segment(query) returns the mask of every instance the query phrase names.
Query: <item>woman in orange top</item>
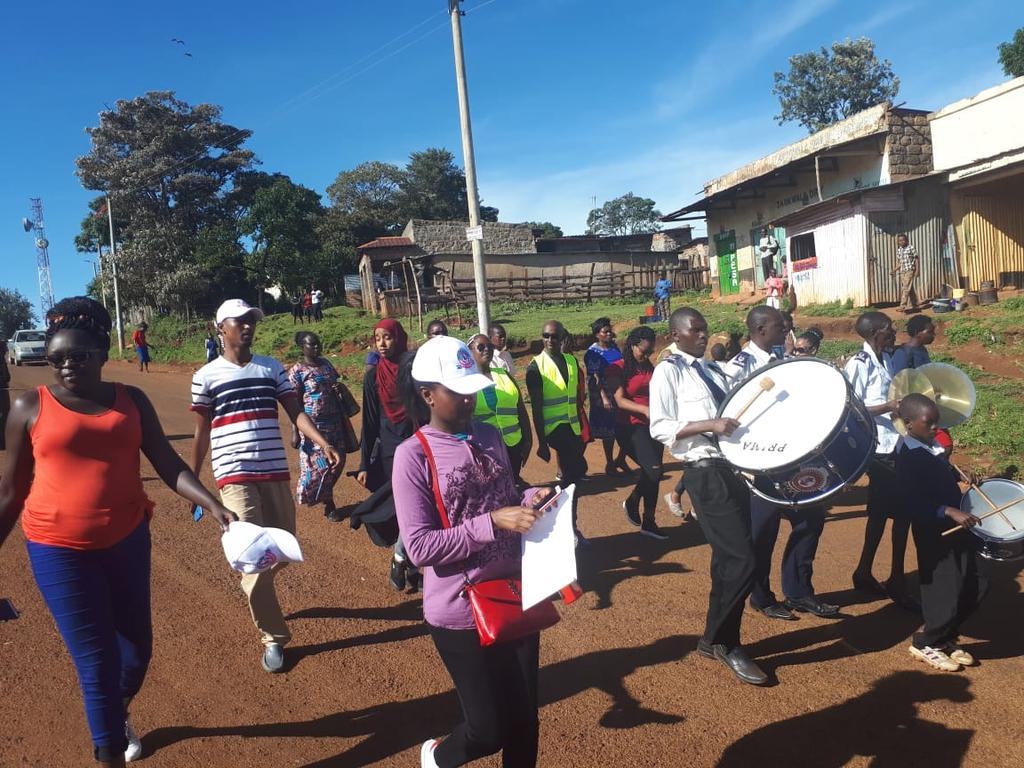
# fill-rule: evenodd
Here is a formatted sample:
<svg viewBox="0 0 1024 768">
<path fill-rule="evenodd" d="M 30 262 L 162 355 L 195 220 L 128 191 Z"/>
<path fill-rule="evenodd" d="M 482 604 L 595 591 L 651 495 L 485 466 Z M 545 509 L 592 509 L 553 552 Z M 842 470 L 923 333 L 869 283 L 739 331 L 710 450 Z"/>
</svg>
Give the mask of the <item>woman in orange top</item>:
<svg viewBox="0 0 1024 768">
<path fill-rule="evenodd" d="M 102 381 L 101 374 L 110 344 L 111 318 L 102 305 L 87 297 L 63 299 L 47 315 L 47 360 L 55 370 L 56 384 L 28 391 L 15 401 L 8 421 L 6 467 L 0 480 L 0 545 L 6 539 L 20 513 L 30 562 L 37 583 L 78 671 L 95 756 L 103 765 L 121 766 L 141 755 L 141 743 L 128 722 L 127 706 L 142 684 L 151 654 L 149 519 L 153 508 L 143 489 L 140 472 L 140 451 L 145 454 L 163 481 L 180 495 L 209 511 L 224 528 L 233 516 L 203 486 L 169 444 L 150 401 L 138 388 Z"/>
</svg>

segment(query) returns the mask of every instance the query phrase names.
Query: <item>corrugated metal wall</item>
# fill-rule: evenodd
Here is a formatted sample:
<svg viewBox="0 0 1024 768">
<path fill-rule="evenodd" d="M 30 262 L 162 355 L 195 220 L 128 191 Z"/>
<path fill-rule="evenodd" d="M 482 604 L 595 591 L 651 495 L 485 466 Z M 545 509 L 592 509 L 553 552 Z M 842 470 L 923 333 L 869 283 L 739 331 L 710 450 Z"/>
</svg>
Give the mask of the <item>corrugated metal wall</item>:
<svg viewBox="0 0 1024 768">
<path fill-rule="evenodd" d="M 920 270 L 915 286 L 918 298 L 923 301 L 941 295 L 944 283 L 957 284 L 950 265 L 945 264 L 943 247 L 948 217 L 948 188 L 936 179 L 903 184 L 904 211 L 874 211 L 867 214 L 867 267 L 868 303 L 875 305 L 899 302 L 900 294 L 899 276 L 889 274 L 896 266 L 896 236 L 904 231 L 918 253 Z"/>
<path fill-rule="evenodd" d="M 1024 184 L 1014 184 L 1008 179 L 1005 183 L 996 183 L 952 192 L 951 201 L 959 246 L 958 251 L 960 273 L 965 279 L 964 287 L 977 291 L 982 281 L 993 280 L 998 286 L 1013 285 L 1019 288 L 1024 286 Z"/>
<path fill-rule="evenodd" d="M 833 220 L 818 215 L 787 224 L 787 253 L 792 254 L 791 237 L 813 231 L 817 268 L 797 272 L 790 272 L 800 306 L 851 299 L 857 307 L 867 304 L 864 241 L 865 217 L 858 208 L 844 207 L 830 211 Z"/>
</svg>

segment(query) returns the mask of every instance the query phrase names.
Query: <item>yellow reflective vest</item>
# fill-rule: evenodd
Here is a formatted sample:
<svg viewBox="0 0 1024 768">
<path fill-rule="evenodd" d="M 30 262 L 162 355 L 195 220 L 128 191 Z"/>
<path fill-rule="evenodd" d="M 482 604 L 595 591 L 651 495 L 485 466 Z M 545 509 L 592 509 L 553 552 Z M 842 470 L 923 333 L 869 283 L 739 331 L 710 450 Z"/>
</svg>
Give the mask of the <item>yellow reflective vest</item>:
<svg viewBox="0 0 1024 768">
<path fill-rule="evenodd" d="M 474 414 L 474 418 L 495 427 L 500 433 L 505 444 L 510 447 L 518 445 L 523 437 L 520 424 L 518 407 L 520 395 L 514 381 L 506 369 L 490 367 L 491 376 L 495 384 L 494 391 L 497 397 L 496 406 L 492 410 L 485 397 L 484 391 L 478 392 Z"/>
<path fill-rule="evenodd" d="M 562 353 L 565 360 L 568 374 L 568 382 L 564 380 L 556 364 L 547 354 L 542 352 L 534 358 L 543 383 L 543 399 L 542 406 L 544 434 L 548 435 L 560 424 L 568 424 L 576 435 L 582 434 L 577 407 L 579 365 L 574 356 Z"/>
</svg>

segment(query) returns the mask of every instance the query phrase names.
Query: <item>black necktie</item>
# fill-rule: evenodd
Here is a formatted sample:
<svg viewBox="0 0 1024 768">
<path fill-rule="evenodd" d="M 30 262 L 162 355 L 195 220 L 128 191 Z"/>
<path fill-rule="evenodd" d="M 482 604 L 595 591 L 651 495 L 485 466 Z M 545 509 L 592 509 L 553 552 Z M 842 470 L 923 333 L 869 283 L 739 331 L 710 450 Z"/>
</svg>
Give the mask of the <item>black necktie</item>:
<svg viewBox="0 0 1024 768">
<path fill-rule="evenodd" d="M 708 388 L 717 405 L 721 405 L 726 396 L 724 391 L 720 388 L 708 374 L 701 363 L 701 360 L 697 359 L 692 364 L 698 375 Z"/>
</svg>

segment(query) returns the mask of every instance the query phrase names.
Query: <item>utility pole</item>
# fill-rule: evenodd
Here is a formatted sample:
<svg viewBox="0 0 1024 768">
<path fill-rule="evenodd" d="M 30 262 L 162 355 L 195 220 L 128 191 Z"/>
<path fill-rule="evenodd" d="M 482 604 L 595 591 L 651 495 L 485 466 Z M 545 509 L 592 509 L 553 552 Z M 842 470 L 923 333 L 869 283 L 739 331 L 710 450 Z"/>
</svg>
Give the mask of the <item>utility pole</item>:
<svg viewBox="0 0 1024 768">
<path fill-rule="evenodd" d="M 117 340 L 119 353 L 123 353 L 123 333 L 122 322 L 119 298 L 119 287 L 117 265 L 116 251 L 111 199 L 108 193 L 105 198 L 107 208 L 109 229 L 110 245 L 110 249 L 109 254 L 112 267 L 113 286 L 114 290 L 115 318 L 115 323 L 117 335 Z"/>
<path fill-rule="evenodd" d="M 475 163 L 463 48 L 462 42 L 460 0 L 448 0 L 452 29 L 456 75 L 459 103 L 461 132 L 466 180 L 469 221 L 470 227 L 476 227 L 480 225 L 479 197 L 477 187 Z M 488 335 L 490 322 L 489 301 L 487 294 L 486 273 L 482 239 L 473 238 L 471 242 L 474 278 L 477 301 L 478 320 L 481 333 Z"/>
</svg>

